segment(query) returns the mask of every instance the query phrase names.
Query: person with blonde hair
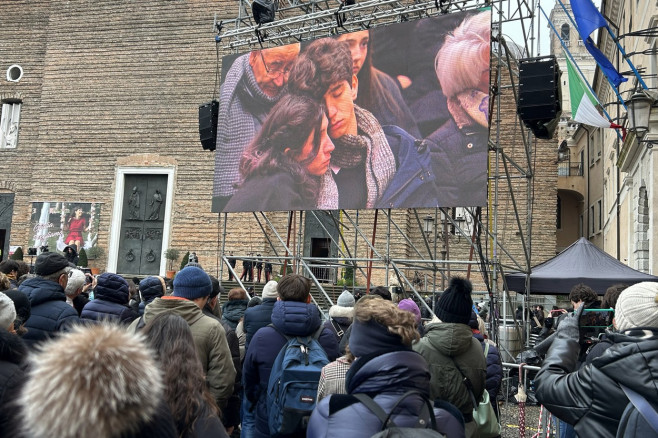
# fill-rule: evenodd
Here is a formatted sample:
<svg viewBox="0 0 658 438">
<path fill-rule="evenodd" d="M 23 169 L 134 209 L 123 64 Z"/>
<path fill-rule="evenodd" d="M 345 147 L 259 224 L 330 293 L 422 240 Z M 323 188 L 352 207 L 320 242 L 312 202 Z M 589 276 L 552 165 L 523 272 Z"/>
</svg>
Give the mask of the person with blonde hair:
<svg viewBox="0 0 658 438">
<path fill-rule="evenodd" d="M 435 72 L 443 93 L 446 97 L 451 118 L 438 129 L 428 136 L 432 165 L 437 181 L 437 186 L 442 192 L 446 205 L 456 205 L 460 200 L 468 199 L 477 205 L 475 193 L 485 195 L 487 158 L 488 150 L 490 52 L 491 13 L 487 11 L 467 17 L 451 34 L 447 35 L 435 58 Z"/>
<path fill-rule="evenodd" d="M 429 398 L 429 369 L 424 359 L 410 347 L 419 339 L 414 315 L 399 308 L 391 302 L 374 295 L 368 295 L 357 302 L 354 309 L 354 320 L 348 347 L 356 359 L 347 372 L 345 379 L 346 394 L 332 394 L 322 399 L 316 407 L 309 421 L 307 437 L 368 437 L 380 431 L 385 425 L 371 409 L 361 402 L 359 397 L 366 394 L 387 414 L 397 405 L 391 420 L 399 427 L 414 427 L 420 419 L 431 425 L 428 411 L 424 408 Z M 463 423 L 448 410 L 434 408 L 433 414 L 436 420 L 438 431 L 450 437 L 463 436 Z M 356 431 L 354 424 L 360 425 Z"/>
</svg>

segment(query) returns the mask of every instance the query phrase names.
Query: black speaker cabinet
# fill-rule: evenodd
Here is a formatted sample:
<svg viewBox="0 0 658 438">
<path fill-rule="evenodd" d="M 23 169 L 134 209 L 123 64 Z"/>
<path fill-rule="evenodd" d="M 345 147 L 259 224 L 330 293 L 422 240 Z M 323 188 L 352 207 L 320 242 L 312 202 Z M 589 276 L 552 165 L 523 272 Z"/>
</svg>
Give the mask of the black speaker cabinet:
<svg viewBox="0 0 658 438">
<path fill-rule="evenodd" d="M 216 148 L 217 122 L 218 118 L 218 110 L 219 102 L 215 100 L 199 106 L 199 131 L 201 144 L 204 150 L 214 151 Z"/>
<path fill-rule="evenodd" d="M 561 73 L 555 56 L 551 56 L 523 59 L 519 60 L 519 96 L 517 110 L 522 121 L 532 130 L 536 137 L 544 139 L 551 139 L 561 114 L 561 94 L 560 79 Z"/>
</svg>

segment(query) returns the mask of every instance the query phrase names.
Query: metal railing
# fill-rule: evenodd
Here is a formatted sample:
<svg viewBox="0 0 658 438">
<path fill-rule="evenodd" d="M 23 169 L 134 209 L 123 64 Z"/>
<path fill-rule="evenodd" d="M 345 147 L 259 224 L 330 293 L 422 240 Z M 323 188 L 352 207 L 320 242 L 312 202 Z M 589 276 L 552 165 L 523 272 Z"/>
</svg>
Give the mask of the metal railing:
<svg viewBox="0 0 658 438">
<path fill-rule="evenodd" d="M 562 177 L 571 176 L 583 176 L 583 168 L 582 163 L 578 162 L 574 163 L 575 162 L 559 162 L 558 165 L 558 176 L 564 176 Z"/>
</svg>

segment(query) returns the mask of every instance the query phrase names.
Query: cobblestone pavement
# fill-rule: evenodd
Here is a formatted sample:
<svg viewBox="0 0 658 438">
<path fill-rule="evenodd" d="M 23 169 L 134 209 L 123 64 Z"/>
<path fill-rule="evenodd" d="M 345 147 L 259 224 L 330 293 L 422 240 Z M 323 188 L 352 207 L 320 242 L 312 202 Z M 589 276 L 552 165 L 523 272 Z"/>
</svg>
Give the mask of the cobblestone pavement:
<svg viewBox="0 0 658 438">
<path fill-rule="evenodd" d="M 519 406 L 514 403 L 502 403 L 500 406 L 502 432 L 501 434 L 502 438 L 519 438 Z M 525 437 L 530 438 L 538 432 L 538 428 L 540 412 L 540 407 L 536 405 L 526 405 L 525 410 L 525 422 L 526 428 Z M 548 413 L 544 409 L 544 423 Z M 546 438 L 545 431 L 541 436 L 541 438 Z M 550 437 L 554 436 L 552 433 Z"/>
</svg>

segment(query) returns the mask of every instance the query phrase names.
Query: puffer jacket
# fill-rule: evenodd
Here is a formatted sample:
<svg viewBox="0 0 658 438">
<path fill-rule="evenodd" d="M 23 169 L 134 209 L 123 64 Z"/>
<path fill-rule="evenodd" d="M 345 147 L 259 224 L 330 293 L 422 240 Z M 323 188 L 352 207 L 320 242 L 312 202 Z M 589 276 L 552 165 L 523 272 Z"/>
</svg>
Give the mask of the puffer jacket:
<svg viewBox="0 0 658 438">
<path fill-rule="evenodd" d="M 277 298 L 264 298 L 261 304 L 249 308 L 245 311 L 243 325 L 246 335 L 245 349 L 248 348 L 250 342 L 254 335 L 259 329 L 268 325 L 271 323 L 271 316 L 274 305 L 277 301 Z"/>
<path fill-rule="evenodd" d="M 128 306 L 129 298 L 129 287 L 127 282 L 121 276 L 111 273 L 105 273 L 98 277 L 97 284 L 94 295 L 95 299 L 86 304 L 81 313 L 81 320 L 96 321 L 109 320 L 129 324 L 140 315 Z"/>
<path fill-rule="evenodd" d="M 424 401 L 422 397 L 429 397 L 429 370 L 426 362 L 417 352 L 401 350 L 382 354 L 377 353 L 358 358 L 352 365 L 345 380 L 348 394 L 366 393 L 370 395 L 385 412 L 389 413 L 401 395 L 410 390 L 417 390 L 422 395 L 410 395 L 401 402 L 398 413 L 391 418 L 399 427 L 413 427 L 416 423 Z M 310 419 L 306 437 L 317 438 L 370 437 L 379 431 L 383 425 L 373 412 L 361 403 L 344 402 L 350 397 L 335 394 L 324 398 L 317 405 Z M 458 419 L 445 410 L 435 409 L 438 430 L 450 438 L 464 436 L 463 426 Z M 342 409 L 338 409 L 335 405 L 341 405 Z M 354 427 L 358 424 L 358 432 Z"/>
<path fill-rule="evenodd" d="M 487 341 L 485 341 L 481 333 L 474 333 L 473 337 L 479 341 L 484 353 L 485 343 L 489 343 L 488 353 L 486 359 L 486 389 L 490 395 L 490 400 L 495 401 L 499 391 L 503 375 L 503 370 L 501 357 L 498 348 Z"/>
<path fill-rule="evenodd" d="M 0 437 L 19 436 L 18 432 L 19 422 L 19 414 L 18 405 L 15 403 L 20 394 L 20 390 L 26 379 L 25 370 L 27 355 L 27 349 L 22 340 L 16 335 L 10 333 L 4 329 L 0 329 Z"/>
<path fill-rule="evenodd" d="M 334 305 L 329 308 L 329 318 L 325 323 L 325 327 L 330 329 L 335 334 L 336 342 L 340 344 L 341 340 L 352 323 L 354 312 L 353 308 Z"/>
<path fill-rule="evenodd" d="M 66 296 L 61 286 L 55 282 L 39 276 L 25 280 L 18 289 L 26 294 L 31 304 L 31 315 L 24 325 L 28 331 L 22 338 L 30 349 L 39 342 L 49 338 L 59 331 L 66 331 L 70 325 L 81 322 L 75 309 L 66 303 Z"/>
<path fill-rule="evenodd" d="M 485 389 L 486 375 L 486 362 L 480 342 L 473 338 L 471 328 L 465 324 L 440 322 L 427 325 L 425 336 L 413 346 L 414 350 L 421 354 L 428 363 L 431 376 L 430 383 L 430 395 L 433 400 L 439 399 L 447 401 L 455 405 L 463 415 L 467 423 L 471 421 L 473 408 L 471 399 L 460 372 L 457 367 L 468 377 L 472 384 L 476 400 L 480 400 Z"/>
<path fill-rule="evenodd" d="M 223 409 L 232 393 L 236 371 L 233 364 L 224 329 L 220 323 L 212 318 L 203 314 L 201 309 L 192 301 L 173 296 L 166 296 L 161 298 L 157 298 L 146 306 L 143 318 L 146 325 L 154 317 L 164 312 L 170 312 L 180 316 L 187 321 L 190 326 L 195 343 L 196 350 L 202 365 L 210 391 L 220 407 Z M 136 319 L 130 326 L 129 330 L 135 331 L 140 319 Z"/>
<path fill-rule="evenodd" d="M 248 305 L 249 300 L 231 300 L 223 304 L 222 309 L 222 320 L 232 327 L 231 328 L 235 330 L 240 320 L 244 315 Z"/>
<path fill-rule="evenodd" d="M 609 338 L 613 344 L 604 354 L 578 369 L 580 348 L 578 340 L 559 332 L 549 350 L 535 381 L 537 399 L 556 416 L 566 422 L 573 425 L 578 436 L 593 436 L 607 438 L 618 436 L 647 436 L 630 434 L 627 429 L 617 429 L 637 425 L 640 414 L 636 411 L 632 413 L 627 423 L 620 425 L 620 419 L 629 402 L 620 385 L 620 383 L 640 394 L 658 410 L 658 378 L 658 329 L 654 328 L 628 330 L 623 333 L 610 334 Z"/>
<path fill-rule="evenodd" d="M 320 313 L 316 305 L 299 302 L 285 301 L 277 301 L 274 306 L 271 318 L 272 323 L 275 327 L 265 327 L 259 330 L 253 337 L 244 359 L 243 370 L 243 385 L 246 397 L 252 404 L 256 403 L 255 416 L 255 437 L 269 437 L 267 406 L 267 388 L 273 363 L 282 347 L 286 344 L 287 340 L 281 333 L 291 336 L 308 336 L 314 334 L 321 325 Z M 338 356 L 338 346 L 335 340 L 333 333 L 324 328 L 318 339 L 319 342 L 324 349 L 330 361 L 335 360 Z"/>
</svg>

